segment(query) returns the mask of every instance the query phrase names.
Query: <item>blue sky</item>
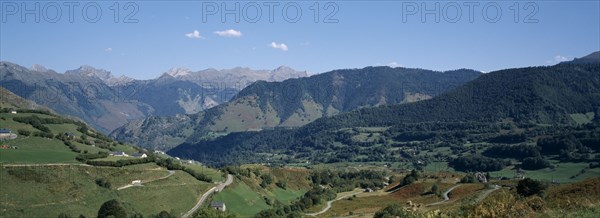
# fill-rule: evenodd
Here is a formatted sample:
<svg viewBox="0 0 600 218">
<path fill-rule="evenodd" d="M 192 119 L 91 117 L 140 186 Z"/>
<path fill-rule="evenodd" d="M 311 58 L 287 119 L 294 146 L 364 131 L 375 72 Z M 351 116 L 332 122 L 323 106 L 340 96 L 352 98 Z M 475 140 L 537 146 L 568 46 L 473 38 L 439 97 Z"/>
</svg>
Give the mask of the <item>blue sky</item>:
<svg viewBox="0 0 600 218">
<path fill-rule="evenodd" d="M 343 68 L 357 68 L 376 65 L 388 65 L 443 70 L 470 68 L 487 72 L 506 68 L 554 64 L 558 61 L 579 57 L 600 49 L 600 1 L 530 1 L 486 1 L 467 7 L 468 2 L 430 1 L 331 1 L 307 1 L 283 2 L 273 8 L 273 22 L 269 21 L 270 3 L 259 1 L 177 1 L 173 2 L 159 1 L 126 3 L 117 1 L 119 8 L 115 10 L 115 1 L 82 2 L 72 7 L 62 2 L 33 1 L 25 2 L 2 0 L 0 10 L 0 59 L 26 66 L 40 64 L 60 72 L 86 65 L 110 70 L 116 75 L 125 75 L 140 79 L 154 78 L 171 68 L 181 67 L 197 70 L 213 67 L 219 69 L 240 66 L 258 69 L 273 69 L 281 65 L 317 73 Z M 234 9 L 239 4 L 238 10 L 233 10 L 241 19 L 237 23 L 233 14 L 225 15 L 225 23 L 220 19 L 224 8 Z M 39 13 L 39 23 L 33 14 L 22 14 L 26 9 Z M 133 23 L 125 23 L 126 18 L 136 8 L 137 12 L 126 21 L 138 21 Z M 96 5 L 102 10 L 102 16 L 96 16 Z M 316 8 L 319 12 L 318 22 L 314 21 Z M 325 17 L 335 11 L 334 15 L 325 23 Z M 296 16 L 297 6 L 302 10 L 301 16 Z M 433 10 L 432 14 L 422 14 L 426 9 Z M 254 16 L 259 9 L 262 17 Z M 120 12 L 115 23 L 115 11 Z M 62 15 L 56 16 L 59 7 Z M 68 14 L 71 7 L 74 14 Z M 212 8 L 218 11 L 210 13 Z M 439 3 L 439 10 L 434 10 Z"/>
</svg>

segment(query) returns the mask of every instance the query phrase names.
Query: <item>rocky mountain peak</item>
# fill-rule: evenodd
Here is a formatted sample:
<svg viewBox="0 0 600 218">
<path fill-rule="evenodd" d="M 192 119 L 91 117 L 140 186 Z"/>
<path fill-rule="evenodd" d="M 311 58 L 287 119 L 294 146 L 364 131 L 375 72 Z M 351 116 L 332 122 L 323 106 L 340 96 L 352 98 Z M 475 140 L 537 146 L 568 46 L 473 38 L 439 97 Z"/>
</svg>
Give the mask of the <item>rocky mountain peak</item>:
<svg viewBox="0 0 600 218">
<path fill-rule="evenodd" d="M 165 73 L 173 77 L 180 77 L 189 75 L 192 72 L 189 69 L 185 68 L 173 68 L 168 71 Z"/>
<path fill-rule="evenodd" d="M 38 64 L 34 64 L 31 68 L 31 70 L 41 72 L 45 72 L 49 71 L 45 66 Z"/>
</svg>

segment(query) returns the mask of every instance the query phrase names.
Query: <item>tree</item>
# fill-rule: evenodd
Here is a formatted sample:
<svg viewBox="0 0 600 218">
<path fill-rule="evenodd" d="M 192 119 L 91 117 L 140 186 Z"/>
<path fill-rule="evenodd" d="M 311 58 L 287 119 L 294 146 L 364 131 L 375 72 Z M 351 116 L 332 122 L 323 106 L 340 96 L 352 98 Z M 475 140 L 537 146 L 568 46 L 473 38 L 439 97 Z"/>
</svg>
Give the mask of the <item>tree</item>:
<svg viewBox="0 0 600 218">
<path fill-rule="evenodd" d="M 284 189 L 286 189 L 287 185 L 288 184 L 284 181 L 279 181 L 275 183 L 277 184 L 276 185 L 281 188 Z"/>
<path fill-rule="evenodd" d="M 192 217 L 195 218 L 236 218 L 237 216 L 233 214 L 227 213 L 229 212 L 218 211 L 212 208 L 210 208 L 204 207 L 197 211 Z"/>
<path fill-rule="evenodd" d="M 64 213 L 60 213 L 58 217 L 59 218 L 70 218 L 72 217 L 67 214 L 63 212 Z"/>
<path fill-rule="evenodd" d="M 402 186 L 409 185 L 418 180 L 419 176 L 416 170 L 412 170 L 410 174 L 409 174 L 403 178 L 400 185 Z"/>
<path fill-rule="evenodd" d="M 525 179 L 519 181 L 517 187 L 517 192 L 521 195 L 527 197 L 527 196 L 536 195 L 542 195 L 547 188 L 548 186 L 547 184 L 541 181 L 535 180 L 529 178 L 525 178 Z"/>
<path fill-rule="evenodd" d="M 551 165 L 548 161 L 543 158 L 538 156 L 539 157 L 530 157 L 523 159 L 521 166 L 522 169 L 529 170 L 535 170 L 542 169 L 548 167 L 552 166 Z"/>
<path fill-rule="evenodd" d="M 402 208 L 400 205 L 396 204 L 392 204 L 379 211 L 375 213 L 374 218 L 390 218 L 401 217 L 405 218 L 416 217 L 415 215 L 410 213 Z"/>
<path fill-rule="evenodd" d="M 477 180 L 474 175 L 470 174 L 468 174 L 464 176 L 460 181 L 460 183 L 476 183 L 477 181 Z"/>
<path fill-rule="evenodd" d="M 127 214 L 126 210 L 122 206 L 116 199 L 114 199 L 106 202 L 102 204 L 102 205 L 98 212 L 98 218 L 107 218 L 111 217 L 118 218 L 127 218 Z"/>
<path fill-rule="evenodd" d="M 164 211 L 162 211 L 158 214 L 157 218 L 175 218 L 177 217 L 172 215 L 168 212 L 163 210 Z"/>
<path fill-rule="evenodd" d="M 100 179 L 96 179 L 95 181 L 98 186 L 103 187 L 109 189 L 111 188 L 111 183 L 104 178 L 98 178 Z"/>
<path fill-rule="evenodd" d="M 25 136 L 29 136 L 31 133 L 30 131 L 22 129 L 18 129 L 17 131 L 19 135 Z"/>
<path fill-rule="evenodd" d="M 435 184 L 431 187 L 431 191 L 432 193 L 437 195 L 439 191 L 439 188 L 437 184 Z"/>
</svg>

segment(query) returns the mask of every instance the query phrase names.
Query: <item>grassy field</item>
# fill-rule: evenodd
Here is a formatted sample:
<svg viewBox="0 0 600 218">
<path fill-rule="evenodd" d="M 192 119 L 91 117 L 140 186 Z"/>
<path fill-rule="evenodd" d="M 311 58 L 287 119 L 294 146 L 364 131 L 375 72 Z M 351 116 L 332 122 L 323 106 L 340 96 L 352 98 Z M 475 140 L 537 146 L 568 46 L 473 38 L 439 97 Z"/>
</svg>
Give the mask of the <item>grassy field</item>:
<svg viewBox="0 0 600 218">
<path fill-rule="evenodd" d="M 217 182 L 222 181 L 224 180 L 223 173 L 215 169 L 204 166 L 193 164 L 186 164 L 185 166 L 190 168 L 197 172 L 200 172 L 212 178 L 213 182 Z"/>
<path fill-rule="evenodd" d="M 113 161 L 124 160 L 133 159 L 137 159 L 136 157 L 132 157 L 116 156 L 109 156 L 105 158 L 94 159 L 100 161 Z"/>
<path fill-rule="evenodd" d="M 73 124 L 68 123 L 66 124 L 43 124 L 46 126 L 54 133 L 56 134 L 59 133 L 65 133 L 69 132 L 74 134 L 73 135 L 76 137 L 80 137 L 82 134 L 81 132 L 77 131 L 77 126 Z"/>
<path fill-rule="evenodd" d="M 94 217 L 102 203 L 111 199 L 121 200 L 128 211 L 136 211 L 146 216 L 158 213 L 163 210 L 175 212 L 176 215 L 180 215 L 192 207 L 201 193 L 205 192 L 212 184 L 200 182 L 186 173 L 179 171 L 169 178 L 148 183 L 141 187 L 135 187 L 117 191 L 116 188 L 121 185 L 126 184 L 135 179 L 149 180 L 162 177 L 168 173 L 166 170 L 155 170 L 124 168 L 72 166 L 39 166 L 35 167 L 0 167 L 0 194 L 0 217 L 56 217 L 63 212 L 75 217 L 82 214 L 88 217 Z M 98 178 L 106 178 L 113 186 L 108 189 L 97 186 L 94 181 Z M 152 167 L 148 165 L 139 166 Z"/>
<path fill-rule="evenodd" d="M 596 177 L 600 176 L 600 168 L 590 169 L 585 169 L 589 165 L 586 163 L 561 163 L 553 162 L 552 164 L 556 166 L 554 169 L 547 168 L 533 171 L 524 170 L 525 176 L 530 178 L 547 181 L 557 180 L 561 183 L 569 183 L 576 182 L 584 180 L 588 178 Z M 491 172 L 489 173 L 493 176 L 502 176 L 510 178 L 514 177 L 516 173 L 515 170 L 509 167 L 501 171 Z M 577 176 L 584 168 L 585 170 L 585 172 Z M 573 178 L 571 177 L 576 176 Z"/>
<path fill-rule="evenodd" d="M 77 142 L 72 142 L 76 147 L 83 151 L 87 150 L 89 154 L 90 153 L 97 153 L 101 151 L 108 152 L 108 150 L 97 147 L 90 145 L 84 144 Z"/>
<path fill-rule="evenodd" d="M 57 139 L 51 139 L 39 137 L 18 135 L 16 139 L 13 140 L 1 141 L 0 144 L 5 145 L 14 146 L 19 149 L 6 149 L 0 150 L 0 163 L 76 163 L 75 158 L 77 154 L 73 152 L 61 141 Z M 27 124 L 16 122 L 11 118 L 16 117 L 28 117 L 33 115 L 44 118 L 49 118 L 54 117 L 44 114 L 22 113 L 15 114 L 0 113 L 0 128 L 9 128 L 13 133 L 17 133 L 18 130 L 26 130 L 32 132 L 38 132 L 40 131 Z M 57 130 L 76 130 L 76 126 L 72 124 L 46 124 L 49 129 L 56 134 Z"/>
<path fill-rule="evenodd" d="M 16 149 L 6 149 L 0 150 L 0 163 L 74 163 L 76 162 L 75 158 L 77 154 L 73 152 L 59 140 L 31 136 L 29 137 L 20 137 L 16 139 L 3 142 L 3 144 L 19 147 Z"/>
<path fill-rule="evenodd" d="M 73 152 L 60 140 L 55 138 L 51 139 L 33 136 L 28 136 L 18 135 L 17 139 L 4 141 L 0 142 L 1 145 L 15 146 L 19 149 L 7 149 L 0 150 L 0 163 L 75 163 L 77 154 Z M 51 118 L 55 116 L 45 115 L 47 114 L 27 113 L 10 114 L 8 113 L 0 113 L 0 119 L 3 119 L 0 123 L 0 128 L 6 128 L 11 129 L 15 134 L 20 130 L 26 130 L 32 132 L 41 132 L 28 124 L 20 123 L 13 120 L 14 117 L 28 117 L 33 115 L 44 118 Z M 54 134 L 66 132 L 70 132 L 74 134 L 77 139 L 83 134 L 77 130 L 77 125 L 70 123 L 62 124 L 44 124 Z M 89 153 L 96 153 L 100 151 L 109 152 L 109 150 L 80 143 L 73 141 L 72 143 L 78 148 Z M 133 146 L 118 144 L 114 150 L 123 151 L 129 154 L 138 152 Z M 88 137 L 89 141 L 96 140 L 92 137 Z"/>
<path fill-rule="evenodd" d="M 168 178 L 163 178 L 170 173 L 154 163 L 150 163 L 120 167 L 105 167 L 83 166 L 74 159 L 79 154 L 74 152 L 59 139 L 19 135 L 18 139 L 2 141 L 0 145 L 7 145 L 18 149 L 0 149 L 0 217 L 56 217 L 61 213 L 65 213 L 75 218 L 81 214 L 87 217 L 95 217 L 101 204 L 109 200 L 114 199 L 121 201 L 130 215 L 137 212 L 147 217 L 155 215 L 164 210 L 176 216 L 180 216 L 194 206 L 201 195 L 214 185 L 205 182 L 201 182 L 183 171 L 177 171 Z M 40 131 L 30 125 L 12 121 L 13 117 L 36 115 L 40 117 L 54 117 L 50 115 L 22 113 L 16 114 L 0 113 L 0 128 L 8 128 L 15 132 L 20 129 L 36 132 Z M 65 132 L 72 132 L 77 139 L 82 135 L 74 124 L 44 124 L 54 134 Z M 88 153 L 109 152 L 109 150 L 72 141 L 77 148 Z M 119 144 L 112 149 L 130 154 L 138 151 L 132 146 Z M 221 174 L 214 169 L 204 168 L 204 172 L 210 175 L 214 180 L 219 181 L 223 179 Z M 141 180 L 146 183 L 141 187 L 136 186 L 120 190 L 116 188 L 130 184 L 134 180 Z M 111 185 L 110 189 L 97 186 L 95 181 L 100 178 L 105 178 Z M 133 157 L 114 157 L 110 156 L 101 160 L 112 161 Z M 11 164 L 37 164 L 26 166 L 15 166 Z M 61 163 L 67 165 L 45 165 L 45 164 Z M 97 140 L 92 137 L 88 136 L 89 141 Z M 104 144 L 113 144 L 109 141 Z"/>
<path fill-rule="evenodd" d="M 278 187 L 274 189 L 270 192 L 272 193 L 274 198 L 279 201 L 285 204 L 288 204 L 293 202 L 299 199 L 299 198 L 307 192 L 304 190 L 282 189 Z"/>
<path fill-rule="evenodd" d="M 452 172 L 456 171 L 454 169 L 448 166 L 448 162 L 433 162 L 424 167 L 424 168 L 425 171 L 430 172 L 447 171 Z"/>
<path fill-rule="evenodd" d="M 226 205 L 228 210 L 239 215 L 243 217 L 249 217 L 265 209 L 270 208 L 262 197 L 243 182 L 239 182 L 237 181 L 231 186 L 225 189 L 221 192 L 213 196 L 213 201 L 217 201 L 224 202 Z"/>
<path fill-rule="evenodd" d="M 570 114 L 570 117 L 578 124 L 584 124 L 591 123 L 595 116 L 595 113 L 593 112 L 589 112 L 584 114 L 582 113 L 574 114 Z"/>
<path fill-rule="evenodd" d="M 174 210 L 176 216 L 179 216 L 186 212 L 194 206 L 200 196 L 209 189 L 213 185 L 206 183 L 202 183 L 197 180 L 186 173 L 178 170 L 175 174 L 167 179 L 147 183 L 142 187 L 134 187 L 119 191 L 119 195 L 121 200 L 131 205 L 136 211 L 143 212 L 143 214 L 156 214 L 163 210 L 170 212 Z"/>
</svg>

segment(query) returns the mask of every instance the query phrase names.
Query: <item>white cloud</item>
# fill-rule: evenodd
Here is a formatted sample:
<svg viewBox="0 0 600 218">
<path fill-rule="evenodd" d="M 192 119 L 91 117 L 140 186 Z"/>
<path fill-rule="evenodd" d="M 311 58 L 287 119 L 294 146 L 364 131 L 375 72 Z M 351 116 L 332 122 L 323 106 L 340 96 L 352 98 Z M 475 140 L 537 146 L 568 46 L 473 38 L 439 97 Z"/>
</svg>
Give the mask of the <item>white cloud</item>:
<svg viewBox="0 0 600 218">
<path fill-rule="evenodd" d="M 113 50 L 113 49 L 109 47 L 109 48 L 104 49 L 105 52 L 112 52 Z"/>
<path fill-rule="evenodd" d="M 565 61 L 569 61 L 573 59 L 574 58 L 571 58 L 559 55 L 556 55 L 553 59 L 545 61 L 549 64 L 555 64 L 560 63 Z"/>
<path fill-rule="evenodd" d="M 272 43 L 268 45 L 272 48 L 279 49 L 283 51 L 288 51 L 288 49 L 287 45 L 283 43 L 277 44 L 276 42 L 272 42 Z"/>
<path fill-rule="evenodd" d="M 559 63 L 562 62 L 571 60 L 571 58 L 566 57 L 558 55 L 554 57 L 555 62 Z"/>
<path fill-rule="evenodd" d="M 229 30 L 220 31 L 216 31 L 213 33 L 223 37 L 241 37 L 242 35 L 242 33 L 240 31 L 232 29 L 227 29 Z"/>
<path fill-rule="evenodd" d="M 193 32 L 185 34 L 188 38 L 199 39 L 203 38 L 200 34 L 200 32 L 196 30 L 193 31 Z"/>
<path fill-rule="evenodd" d="M 395 62 L 391 62 L 386 65 L 393 68 L 399 67 L 403 67 L 404 66 L 400 64 L 394 61 Z"/>
<path fill-rule="evenodd" d="M 302 42 L 304 43 L 300 43 L 300 45 L 305 46 L 309 46 L 310 44 L 310 42 Z"/>
</svg>

